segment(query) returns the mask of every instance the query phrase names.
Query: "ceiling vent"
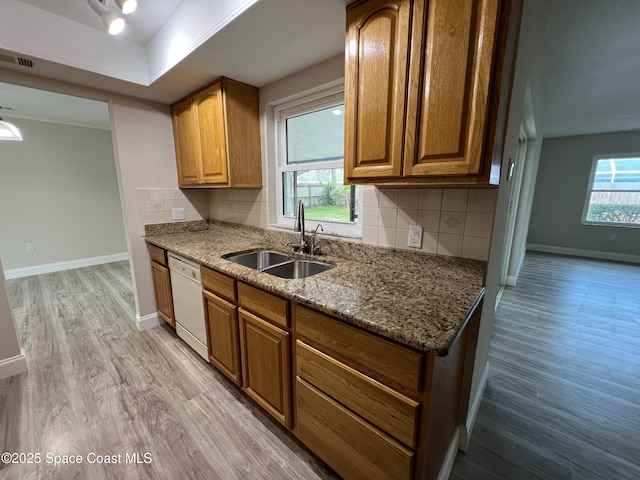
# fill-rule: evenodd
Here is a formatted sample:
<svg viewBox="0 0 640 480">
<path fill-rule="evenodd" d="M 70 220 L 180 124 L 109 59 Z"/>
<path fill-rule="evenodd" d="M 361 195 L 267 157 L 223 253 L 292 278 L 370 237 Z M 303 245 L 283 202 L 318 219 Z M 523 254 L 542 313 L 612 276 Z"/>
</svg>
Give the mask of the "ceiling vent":
<svg viewBox="0 0 640 480">
<path fill-rule="evenodd" d="M 11 55 L 0 53 L 0 62 L 3 62 L 15 64 L 25 67 L 30 68 L 34 68 L 34 62 L 27 58 L 22 57 L 18 57 Z"/>
</svg>

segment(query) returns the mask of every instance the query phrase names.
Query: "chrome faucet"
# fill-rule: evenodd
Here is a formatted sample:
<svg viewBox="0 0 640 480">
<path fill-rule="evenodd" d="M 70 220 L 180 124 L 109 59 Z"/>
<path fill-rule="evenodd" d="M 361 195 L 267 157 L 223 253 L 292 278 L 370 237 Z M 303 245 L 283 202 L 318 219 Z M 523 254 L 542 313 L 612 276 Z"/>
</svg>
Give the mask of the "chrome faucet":
<svg viewBox="0 0 640 480">
<path fill-rule="evenodd" d="M 301 199 L 298 202 L 295 221 L 294 222 L 294 232 L 300 232 L 300 241 L 298 244 L 290 242 L 288 242 L 284 245 L 290 246 L 293 252 L 309 253 L 310 249 L 308 244 L 305 238 L 305 229 L 304 206 Z"/>
</svg>

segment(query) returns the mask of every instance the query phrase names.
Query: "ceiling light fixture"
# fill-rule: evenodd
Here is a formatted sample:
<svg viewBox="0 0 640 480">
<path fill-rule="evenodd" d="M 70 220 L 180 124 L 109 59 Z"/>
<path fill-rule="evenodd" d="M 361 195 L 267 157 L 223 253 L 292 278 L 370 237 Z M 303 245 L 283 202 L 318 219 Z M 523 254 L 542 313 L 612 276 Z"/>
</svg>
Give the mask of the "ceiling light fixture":
<svg viewBox="0 0 640 480">
<path fill-rule="evenodd" d="M 116 0 L 116 3 L 120 9 L 123 13 L 123 14 L 127 15 L 134 12 L 136 10 L 137 6 L 137 1 L 135 0 Z"/>
<path fill-rule="evenodd" d="M 15 125 L 0 118 L 0 141 L 23 141 L 22 135 L 19 130 Z"/>
<path fill-rule="evenodd" d="M 333 114 L 337 116 L 341 115 L 342 114 L 342 110 L 338 108 L 338 109 L 333 110 L 332 113 Z"/>
<path fill-rule="evenodd" d="M 116 35 L 120 33 L 124 28 L 125 24 L 124 20 L 108 10 L 106 4 L 106 0 L 87 0 L 89 5 L 100 17 L 108 31 L 109 34 Z"/>
</svg>

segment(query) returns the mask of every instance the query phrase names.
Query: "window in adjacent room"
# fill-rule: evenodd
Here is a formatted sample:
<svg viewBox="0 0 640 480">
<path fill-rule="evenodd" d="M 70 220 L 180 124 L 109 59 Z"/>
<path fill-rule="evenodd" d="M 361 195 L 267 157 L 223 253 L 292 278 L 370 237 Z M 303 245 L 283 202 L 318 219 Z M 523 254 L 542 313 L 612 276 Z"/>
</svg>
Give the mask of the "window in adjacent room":
<svg viewBox="0 0 640 480">
<path fill-rule="evenodd" d="M 591 178 L 583 215 L 583 223 L 636 227 L 640 227 L 640 154 L 631 156 L 619 156 L 595 157 L 592 169 Z"/>
<path fill-rule="evenodd" d="M 279 226 L 288 228 L 292 227 L 298 201 L 302 200 L 304 205 L 307 230 L 313 230 L 317 223 L 322 223 L 325 232 L 351 236 L 361 236 L 361 226 L 359 211 L 361 203 L 359 186 L 344 185 L 344 94 L 340 92 L 288 104 L 275 110 L 278 141 L 278 176 L 277 181 L 278 211 L 277 222 Z"/>
</svg>

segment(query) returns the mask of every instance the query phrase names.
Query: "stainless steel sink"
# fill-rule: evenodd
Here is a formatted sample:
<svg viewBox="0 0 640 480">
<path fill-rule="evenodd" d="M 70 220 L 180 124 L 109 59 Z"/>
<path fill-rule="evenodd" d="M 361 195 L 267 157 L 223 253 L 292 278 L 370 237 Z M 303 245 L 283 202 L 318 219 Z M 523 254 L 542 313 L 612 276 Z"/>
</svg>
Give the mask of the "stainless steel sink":
<svg viewBox="0 0 640 480">
<path fill-rule="evenodd" d="M 288 255 L 278 252 L 266 250 L 261 250 L 259 251 L 249 252 L 238 254 L 233 254 L 229 256 L 223 256 L 226 260 L 255 269 L 262 270 L 269 267 L 290 261 L 292 259 Z"/>
<path fill-rule="evenodd" d="M 314 261 L 298 259 L 295 259 L 288 262 L 273 266 L 262 270 L 264 272 L 281 278 L 292 279 L 299 279 L 311 276 L 333 268 L 333 265 Z"/>
</svg>

